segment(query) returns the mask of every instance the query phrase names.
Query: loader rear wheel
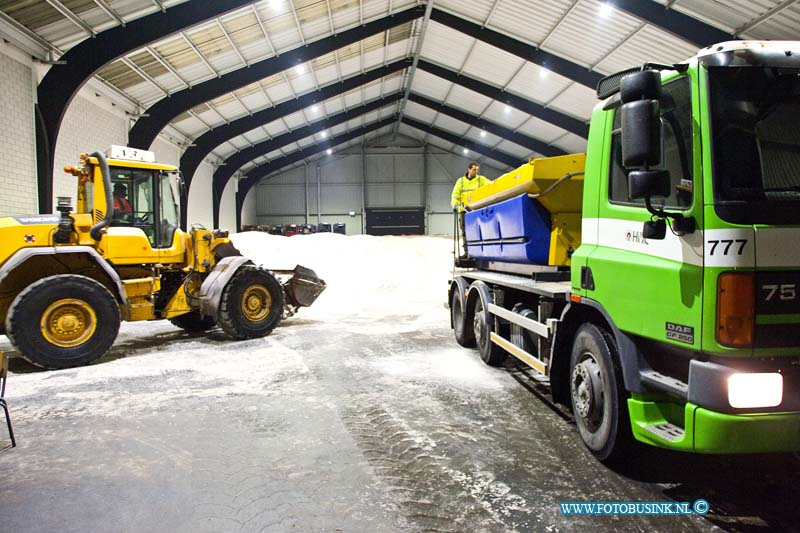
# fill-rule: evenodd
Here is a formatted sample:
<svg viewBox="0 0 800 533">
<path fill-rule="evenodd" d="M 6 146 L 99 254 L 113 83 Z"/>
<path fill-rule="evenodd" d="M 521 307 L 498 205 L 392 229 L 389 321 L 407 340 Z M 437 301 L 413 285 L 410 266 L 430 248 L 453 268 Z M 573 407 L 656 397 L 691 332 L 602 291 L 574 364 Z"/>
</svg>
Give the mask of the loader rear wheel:
<svg viewBox="0 0 800 533">
<path fill-rule="evenodd" d="M 90 278 L 74 275 L 57 275 L 41 279 L 20 292 L 12 303 L 6 321 L 6 329 L 9 338 L 24 358 L 33 364 L 48 369 L 60 369 L 86 365 L 103 356 L 111 347 L 117 335 L 120 324 L 120 314 L 119 307 L 114 297 L 105 286 Z"/>
<path fill-rule="evenodd" d="M 240 268 L 223 290 L 220 303 L 217 324 L 231 337 L 238 340 L 262 337 L 269 334 L 281 320 L 284 304 L 283 290 L 280 284 L 268 270 L 247 265 Z"/>
<path fill-rule="evenodd" d="M 202 315 L 197 311 L 193 311 L 188 313 L 174 317 L 169 319 L 172 324 L 188 332 L 204 332 L 214 328 L 216 324 L 212 317 Z"/>
</svg>

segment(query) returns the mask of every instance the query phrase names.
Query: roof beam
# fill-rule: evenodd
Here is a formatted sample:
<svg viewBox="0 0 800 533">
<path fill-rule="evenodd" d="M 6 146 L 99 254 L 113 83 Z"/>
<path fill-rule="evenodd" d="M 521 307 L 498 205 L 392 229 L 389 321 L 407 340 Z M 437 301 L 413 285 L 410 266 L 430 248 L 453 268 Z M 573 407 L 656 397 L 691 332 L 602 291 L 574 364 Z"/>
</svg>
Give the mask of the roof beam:
<svg viewBox="0 0 800 533">
<path fill-rule="evenodd" d="M 220 166 L 215 172 L 213 178 L 213 190 L 216 197 L 220 197 L 232 176 L 248 162 L 303 139 L 356 118 L 359 118 L 373 111 L 378 110 L 401 99 L 404 94 L 399 91 L 384 98 L 380 98 L 305 126 L 289 131 L 270 140 L 255 144 L 250 148 L 246 148 L 231 156 L 224 161 L 224 166 Z"/>
<path fill-rule="evenodd" d="M 148 116 L 140 118 L 131 130 L 129 136 L 129 142 L 132 147 L 148 148 L 160 131 L 173 119 L 186 110 L 232 91 L 263 79 L 330 52 L 330 50 L 344 47 L 391 28 L 401 25 L 422 15 L 424 6 L 416 6 L 394 14 L 294 49 L 275 57 L 271 57 L 225 74 L 216 79 L 212 79 L 198 84 L 191 89 L 184 89 L 173 94 L 170 98 L 161 100 L 145 111 Z"/>
<path fill-rule="evenodd" d="M 90 37 L 95 37 L 97 33 L 85 22 L 59 0 L 45 0 L 48 4 L 71 22 L 85 32 L 88 33 Z"/>
<path fill-rule="evenodd" d="M 733 35 L 683 13 L 667 7 L 653 0 L 613 0 L 609 2 L 614 7 L 675 35 L 702 48 L 718 42 L 727 41 L 735 39 Z"/>
<path fill-rule="evenodd" d="M 426 34 L 428 25 L 433 9 L 434 0 L 428 0 L 419 35 L 417 44 L 417 48 L 413 56 L 413 61 L 406 82 L 405 94 L 399 106 L 398 120 L 394 127 L 393 133 L 395 134 L 404 114 L 405 109 L 417 69 Z M 387 39 L 388 42 L 388 34 Z"/>
<path fill-rule="evenodd" d="M 436 65 L 425 60 L 420 60 L 419 67 L 423 70 L 446 80 L 460 85 L 494 100 L 505 103 L 513 107 L 580 136 L 584 138 L 588 138 L 588 125 L 581 120 L 515 95 L 498 88 L 475 79 L 470 76 L 463 76 L 447 68 Z"/>
<path fill-rule="evenodd" d="M 187 191 L 190 190 L 193 177 L 200 164 L 216 147 L 235 137 L 313 105 L 345 93 L 388 75 L 408 67 L 411 59 L 403 59 L 388 64 L 331 84 L 293 99 L 282 102 L 209 131 L 198 137 L 184 153 L 180 161 L 180 166 L 187 184 Z M 182 224 L 186 225 L 186 219 L 188 195 L 182 195 Z"/>
<path fill-rule="evenodd" d="M 125 26 L 126 24 L 125 20 L 121 17 L 107 4 L 105 0 L 93 0 L 96 5 L 102 10 L 111 18 L 116 21 L 119 25 Z"/>
<path fill-rule="evenodd" d="M 582 66 L 513 38 L 507 35 L 487 28 L 447 12 L 438 9 L 434 9 L 430 19 L 459 32 L 484 42 L 523 59 L 541 66 L 551 71 L 588 87 L 595 89 L 602 76 Z"/>
<path fill-rule="evenodd" d="M 53 168 L 56 144 L 61 123 L 69 103 L 81 87 L 105 64 L 170 35 L 249 4 L 255 0 L 217 0 L 213 2 L 184 2 L 161 12 L 157 12 L 129 22 L 126 27 L 118 26 L 102 32 L 92 39 L 86 39 L 72 48 L 60 58 L 65 64 L 54 65 L 47 73 L 39 85 L 36 112 L 37 165 L 39 210 L 43 213 L 52 212 L 53 188 Z"/>
<path fill-rule="evenodd" d="M 511 167 L 515 167 L 520 165 L 521 159 L 516 156 L 508 154 L 468 139 L 415 120 L 408 117 L 404 117 L 403 122 L 409 126 L 416 129 L 455 144 L 484 155 Z"/>
<path fill-rule="evenodd" d="M 542 141 L 518 132 L 512 129 L 478 117 L 467 112 L 449 106 L 416 93 L 411 93 L 409 100 L 456 119 L 473 127 L 481 129 L 507 140 L 513 142 L 540 154 L 548 157 L 562 155 L 566 153 L 561 149 Z"/>
<path fill-rule="evenodd" d="M 744 25 L 736 29 L 734 33 L 738 36 L 765 22 L 797 2 L 799 0 L 784 0 L 783 2 L 777 5 L 760 16 L 750 21 Z"/>
<path fill-rule="evenodd" d="M 236 207 L 237 231 L 241 226 L 241 212 L 248 192 L 259 182 L 273 172 L 331 148 L 337 146 L 384 127 L 392 125 L 396 120 L 396 115 L 388 117 L 328 139 L 324 142 L 292 153 L 255 168 L 248 173 L 244 179 L 239 182 L 239 189 L 236 194 Z M 219 225 L 220 198 L 214 197 L 214 210 L 215 226 Z"/>
</svg>

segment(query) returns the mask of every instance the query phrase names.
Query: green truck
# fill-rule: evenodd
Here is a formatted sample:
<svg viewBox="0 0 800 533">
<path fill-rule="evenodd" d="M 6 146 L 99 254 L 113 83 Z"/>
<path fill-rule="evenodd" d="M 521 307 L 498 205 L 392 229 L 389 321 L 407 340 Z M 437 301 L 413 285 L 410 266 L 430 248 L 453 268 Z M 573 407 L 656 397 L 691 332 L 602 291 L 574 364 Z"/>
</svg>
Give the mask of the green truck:
<svg viewBox="0 0 800 533">
<path fill-rule="evenodd" d="M 533 368 L 549 386 L 554 400 L 572 407 L 580 437 L 600 461 L 616 461 L 634 449 L 634 441 L 679 451 L 713 454 L 800 451 L 800 42 L 734 41 L 707 47 L 685 63 L 670 65 L 650 64 L 605 78 L 597 85 L 599 102 L 592 114 L 584 169 L 552 165 L 569 171 L 537 185 L 537 163 L 544 169 L 548 160 L 534 160 L 464 199 L 466 255 L 459 254 L 448 291 L 452 324 L 458 344 L 477 347 L 485 363 L 499 366 L 509 353 Z M 573 187 L 582 180 L 582 198 L 572 203 L 547 199 L 567 184 Z"/>
</svg>

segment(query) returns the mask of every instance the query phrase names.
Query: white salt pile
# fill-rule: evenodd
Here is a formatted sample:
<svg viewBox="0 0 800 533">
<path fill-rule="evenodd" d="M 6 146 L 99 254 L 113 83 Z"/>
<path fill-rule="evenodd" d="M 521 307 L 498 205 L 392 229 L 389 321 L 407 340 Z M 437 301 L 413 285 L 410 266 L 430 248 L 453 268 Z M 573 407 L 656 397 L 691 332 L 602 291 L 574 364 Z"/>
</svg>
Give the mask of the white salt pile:
<svg viewBox="0 0 800 533">
<path fill-rule="evenodd" d="M 348 236 L 326 233 L 288 237 L 271 235 L 260 232 L 247 232 L 233 236 L 233 242 L 243 255 L 270 269 L 291 269 L 298 264 L 312 269 L 328 286 L 311 308 L 301 310 L 301 316 L 323 320 L 330 317 L 365 316 L 423 315 L 441 309 L 447 298 L 447 289 L 452 267 L 452 239 L 436 237 L 394 237 Z"/>
</svg>

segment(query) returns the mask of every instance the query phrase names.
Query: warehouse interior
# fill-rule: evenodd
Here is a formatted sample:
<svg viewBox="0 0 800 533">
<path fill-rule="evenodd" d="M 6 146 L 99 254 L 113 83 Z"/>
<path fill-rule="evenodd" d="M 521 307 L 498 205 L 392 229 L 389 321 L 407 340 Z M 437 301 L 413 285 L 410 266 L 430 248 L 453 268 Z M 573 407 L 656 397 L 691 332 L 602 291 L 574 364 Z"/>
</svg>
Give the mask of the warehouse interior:
<svg viewBox="0 0 800 533">
<path fill-rule="evenodd" d="M 0 335 L 0 352 L 9 355 L 6 395 L 18 442 L 0 451 L 0 531 L 618 531 L 799 531 L 793 488 L 800 470 L 799 453 L 705 456 L 650 450 L 623 467 L 608 468 L 581 447 L 570 411 L 551 401 L 527 366 L 511 360 L 495 370 L 453 341 L 450 293 L 458 224 L 450 198 L 454 185 L 474 161 L 491 181 L 534 159 L 586 153 L 601 79 L 645 64 L 676 65 L 714 44 L 732 41 L 794 41 L 800 34 L 800 0 L 0 0 L 0 218 L 55 214 L 62 201 L 79 202 L 75 175 L 62 170 L 82 163 L 81 155 L 118 146 L 153 152 L 156 162 L 181 169 L 180 227 L 228 230 L 238 251 L 273 271 L 308 266 L 328 285 L 313 305 L 296 311 L 266 338 L 229 342 L 219 327 L 204 335 L 160 322 L 123 323 L 113 348 L 89 367 L 45 371 L 23 360 L 10 336 Z M 712 502 L 708 515 L 619 517 L 565 516 L 558 506 L 563 501 L 695 501 Z M 315 235 L 284 236 L 289 227 L 306 227 Z"/>
</svg>

